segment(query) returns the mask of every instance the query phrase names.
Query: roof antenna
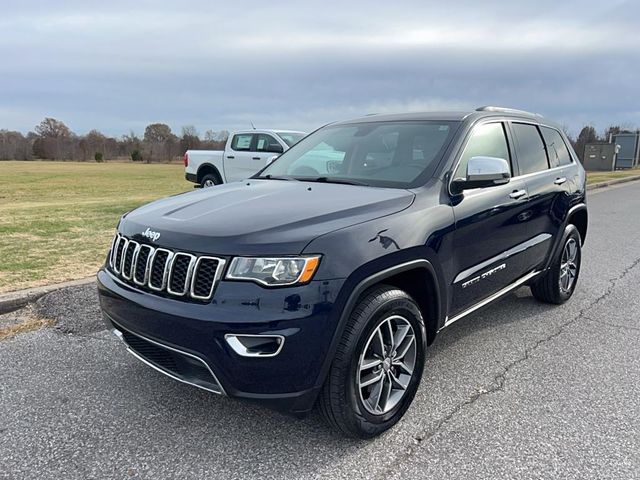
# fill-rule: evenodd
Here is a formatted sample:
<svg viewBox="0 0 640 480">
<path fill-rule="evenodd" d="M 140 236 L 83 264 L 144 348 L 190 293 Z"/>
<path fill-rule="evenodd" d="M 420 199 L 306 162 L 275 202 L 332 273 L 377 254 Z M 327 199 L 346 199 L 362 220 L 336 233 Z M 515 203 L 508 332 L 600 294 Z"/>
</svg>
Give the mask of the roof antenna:
<svg viewBox="0 0 640 480">
<path fill-rule="evenodd" d="M 255 129 L 256 131 L 256 128 L 252 121 L 250 121 L 251 125 L 254 131 Z"/>
</svg>

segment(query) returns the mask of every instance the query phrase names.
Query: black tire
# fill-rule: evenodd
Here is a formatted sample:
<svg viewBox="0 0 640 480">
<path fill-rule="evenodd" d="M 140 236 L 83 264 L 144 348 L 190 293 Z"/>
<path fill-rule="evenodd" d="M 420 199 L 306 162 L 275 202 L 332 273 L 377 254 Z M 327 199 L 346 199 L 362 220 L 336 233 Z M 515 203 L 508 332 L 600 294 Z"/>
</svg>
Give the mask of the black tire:
<svg viewBox="0 0 640 480">
<path fill-rule="evenodd" d="M 214 173 L 209 173 L 204 176 L 201 180 L 200 184 L 202 188 L 206 188 L 217 185 L 221 184 L 222 182 L 218 175 Z"/>
<path fill-rule="evenodd" d="M 575 290 L 577 284 L 580 271 L 581 261 L 581 238 L 579 232 L 575 226 L 571 224 L 566 227 L 558 252 L 554 260 L 549 269 L 545 272 L 544 276 L 531 285 L 531 289 L 534 297 L 538 300 L 546 303 L 557 304 L 561 304 L 567 301 L 572 295 Z M 571 246 L 575 246 L 575 259 L 571 262 L 576 268 L 567 270 L 562 266 L 567 264 L 565 256 L 567 255 L 567 249 L 571 250 Z M 568 289 L 562 286 L 567 283 L 567 278 L 572 278 Z"/>
<path fill-rule="evenodd" d="M 319 397 L 318 404 L 320 412 L 329 425 L 345 436 L 359 438 L 369 438 L 379 435 L 399 421 L 411 404 L 420 382 L 424 367 L 426 344 L 426 330 L 419 307 L 407 293 L 394 287 L 382 285 L 369 291 L 356 306 L 350 317 L 338 347 L 330 370 Z M 367 362 L 365 355 L 373 346 L 372 341 L 379 328 L 389 326 L 390 332 L 386 339 L 394 338 L 393 325 L 397 327 L 396 333 L 408 331 L 400 342 L 401 335 L 397 335 L 398 344 L 393 348 L 393 342 L 388 345 L 388 362 L 375 367 L 370 374 L 381 376 L 380 383 L 376 382 L 368 400 L 363 398 L 361 384 L 367 382 L 362 380 L 361 362 Z M 410 378 L 395 364 L 396 352 L 403 365 L 411 362 L 406 351 L 401 357 L 400 349 L 404 350 L 411 340 L 411 333 L 416 342 L 411 347 L 413 366 Z M 374 392 L 379 386 L 378 403 L 387 384 L 385 404 L 390 410 L 371 414 Z M 403 376 L 405 385 L 394 384 L 392 378 L 397 380 Z M 385 347 L 382 337 L 380 343 L 384 352 Z"/>
</svg>

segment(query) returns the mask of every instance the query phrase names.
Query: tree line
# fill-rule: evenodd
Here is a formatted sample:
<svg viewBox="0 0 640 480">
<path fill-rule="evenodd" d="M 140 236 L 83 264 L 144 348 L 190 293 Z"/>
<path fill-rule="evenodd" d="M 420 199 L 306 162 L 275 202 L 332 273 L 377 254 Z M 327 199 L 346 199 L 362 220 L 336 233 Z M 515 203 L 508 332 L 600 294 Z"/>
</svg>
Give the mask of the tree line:
<svg viewBox="0 0 640 480">
<path fill-rule="evenodd" d="M 0 160 L 27 160 L 40 159 L 85 161 L 90 160 L 99 161 L 117 159 L 130 159 L 134 161 L 157 162 L 167 162 L 178 158 L 188 149 L 222 149 L 229 133 L 226 129 L 218 132 L 207 130 L 202 138 L 194 126 L 182 126 L 181 135 L 174 134 L 168 125 L 161 123 L 149 124 L 145 129 L 143 137 L 139 138 L 133 131 L 118 138 L 107 136 L 96 130 L 92 130 L 84 135 L 76 135 L 62 121 L 47 117 L 30 132 L 26 135 L 16 131 L 0 130 Z M 593 126 L 584 126 L 575 138 L 565 131 L 580 160 L 582 160 L 586 143 L 608 142 L 611 134 L 631 132 L 631 128 L 618 125 L 610 125 L 599 135 Z"/>
<path fill-rule="evenodd" d="M 78 135 L 71 131 L 69 127 L 59 120 L 47 117 L 26 135 L 16 131 L 0 130 L 0 160 L 28 160 L 41 159 L 86 161 L 91 160 L 100 161 L 116 159 L 129 159 L 133 161 L 154 162 L 167 162 L 177 159 L 190 149 L 222 149 L 229 134 L 226 130 L 216 132 L 208 129 L 202 138 L 194 126 L 182 126 L 181 135 L 174 134 L 168 125 L 161 123 L 153 123 L 146 127 L 142 138 L 138 137 L 133 131 L 118 138 L 105 135 L 94 129 L 84 135 Z"/>
</svg>

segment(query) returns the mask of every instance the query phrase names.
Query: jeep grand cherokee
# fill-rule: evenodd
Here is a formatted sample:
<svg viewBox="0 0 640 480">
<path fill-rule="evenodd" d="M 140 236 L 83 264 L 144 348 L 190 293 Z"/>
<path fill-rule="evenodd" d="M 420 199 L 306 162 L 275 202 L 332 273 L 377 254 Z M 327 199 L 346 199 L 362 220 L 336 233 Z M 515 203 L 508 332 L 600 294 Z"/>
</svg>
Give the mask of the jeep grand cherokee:
<svg viewBox="0 0 640 480">
<path fill-rule="evenodd" d="M 252 178 L 153 202 L 122 216 L 104 268 L 98 273 L 100 300 L 106 321 L 135 357 L 170 377 L 209 391 L 256 401 L 302 416 L 316 405 L 328 422 L 345 435 L 364 438 L 376 435 L 393 426 L 409 408 L 421 380 L 426 349 L 439 331 L 518 287 L 528 285 L 539 301 L 561 304 L 570 298 L 576 287 L 587 226 L 584 171 L 560 127 L 540 116 L 511 109 L 484 107 L 472 112 L 383 115 L 330 124 L 309 135 Z"/>
</svg>

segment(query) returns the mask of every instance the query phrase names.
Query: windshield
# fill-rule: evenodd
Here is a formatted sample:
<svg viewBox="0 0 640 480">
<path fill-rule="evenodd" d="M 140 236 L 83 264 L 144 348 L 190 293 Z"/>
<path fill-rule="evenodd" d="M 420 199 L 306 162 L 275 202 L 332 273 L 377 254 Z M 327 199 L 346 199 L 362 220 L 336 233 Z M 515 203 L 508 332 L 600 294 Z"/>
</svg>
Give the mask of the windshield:
<svg viewBox="0 0 640 480">
<path fill-rule="evenodd" d="M 304 137 L 305 135 L 304 133 L 292 132 L 278 132 L 277 135 L 290 147 L 292 146 Z"/>
<path fill-rule="evenodd" d="M 292 179 L 333 183 L 345 183 L 402 188 L 410 188 L 422 184 L 433 172 L 453 132 L 455 122 L 425 121 L 399 121 L 395 122 L 376 122 L 338 125 L 325 127 L 306 137 L 262 171 L 258 178 Z"/>
</svg>

